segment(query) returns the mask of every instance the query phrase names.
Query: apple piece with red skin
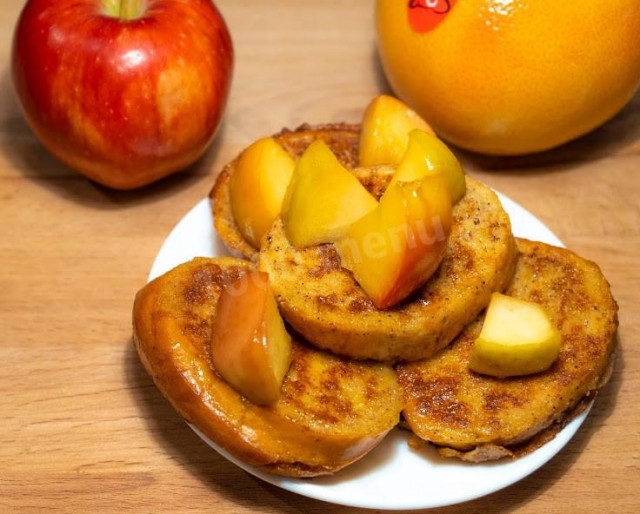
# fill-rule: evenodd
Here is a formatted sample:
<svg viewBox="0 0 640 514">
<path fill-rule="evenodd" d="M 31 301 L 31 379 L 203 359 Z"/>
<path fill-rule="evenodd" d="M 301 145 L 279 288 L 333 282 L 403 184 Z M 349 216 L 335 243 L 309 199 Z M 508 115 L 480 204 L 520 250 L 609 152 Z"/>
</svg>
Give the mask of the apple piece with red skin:
<svg viewBox="0 0 640 514">
<path fill-rule="evenodd" d="M 341 258 L 342 267 L 351 271 L 355 279 L 367 294 L 376 308 L 385 309 L 392 307 L 408 297 L 426 282 L 437 269 L 444 256 L 452 224 L 452 203 L 446 179 L 437 173 L 412 182 L 397 182 L 384 193 L 377 208 L 351 225 L 346 236 L 334 244 Z"/>
<path fill-rule="evenodd" d="M 44 146 L 53 154 L 71 167 L 101 184 L 120 189 L 129 189 L 145 185 L 187 167 L 200 157 L 209 145 L 220 122 L 230 87 L 233 64 L 233 47 L 225 22 L 211 0 L 29 0 L 22 11 L 14 36 L 12 55 L 13 81 L 27 121 Z"/>
<path fill-rule="evenodd" d="M 258 271 L 251 271 L 230 283 L 222 290 L 217 306 L 212 328 L 211 355 L 214 368 L 229 385 L 252 402 L 259 405 L 270 405 L 278 401 L 282 384 L 292 359 L 291 338 L 287 332 L 268 282 L 268 274 Z"/>
</svg>

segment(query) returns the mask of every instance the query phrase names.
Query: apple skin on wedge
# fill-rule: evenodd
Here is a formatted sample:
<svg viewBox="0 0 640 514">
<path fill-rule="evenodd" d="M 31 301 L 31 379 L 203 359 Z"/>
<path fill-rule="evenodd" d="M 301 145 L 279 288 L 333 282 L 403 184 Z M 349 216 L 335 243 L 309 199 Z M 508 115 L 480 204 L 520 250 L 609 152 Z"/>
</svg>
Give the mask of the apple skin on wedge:
<svg viewBox="0 0 640 514">
<path fill-rule="evenodd" d="M 408 145 L 395 173 L 390 185 L 400 182 L 408 182 L 421 179 L 428 175 L 439 174 L 443 176 L 447 183 L 453 204 L 457 203 L 466 192 L 466 183 L 465 174 L 459 161 L 446 144 L 433 135 L 421 130 L 413 130 L 408 136 Z"/>
<path fill-rule="evenodd" d="M 389 188 L 382 197 L 378 208 L 356 222 L 349 229 L 348 234 L 335 245 L 341 259 L 342 266 L 350 271 L 378 309 L 386 309 L 399 303 L 423 285 L 439 266 L 444 256 L 452 224 L 452 207 L 447 185 L 441 176 L 431 175 L 421 180 L 408 183 L 400 182 Z"/>
<path fill-rule="evenodd" d="M 429 133 L 435 134 L 427 122 L 400 100 L 387 95 L 379 95 L 371 101 L 366 109 L 363 117 L 359 141 L 359 160 L 360 166 L 368 166 L 389 165 L 394 166 L 399 164 L 409 144 L 409 133 L 416 128 Z"/>
<path fill-rule="evenodd" d="M 248 147 L 240 156 L 235 171 L 229 182 L 230 203 L 234 219 L 242 235 L 254 248 L 259 249 L 262 236 L 268 231 L 276 217 L 280 214 L 285 194 L 295 167 L 295 160 L 271 137 L 258 140 Z"/>
<path fill-rule="evenodd" d="M 286 194 L 282 209 L 282 217 L 286 234 L 289 240 L 295 247 L 300 248 L 336 241 L 346 234 L 351 224 L 376 208 L 378 203 L 353 174 L 342 165 L 324 141 L 318 140 L 311 144 L 298 161 Z"/>
<path fill-rule="evenodd" d="M 291 338 L 287 332 L 268 284 L 268 274 L 257 271 L 250 271 L 229 284 L 221 292 L 212 328 L 211 354 L 213 365 L 224 380 L 241 394 L 257 405 L 271 405 L 278 400 L 283 381 L 291 362 Z"/>
</svg>

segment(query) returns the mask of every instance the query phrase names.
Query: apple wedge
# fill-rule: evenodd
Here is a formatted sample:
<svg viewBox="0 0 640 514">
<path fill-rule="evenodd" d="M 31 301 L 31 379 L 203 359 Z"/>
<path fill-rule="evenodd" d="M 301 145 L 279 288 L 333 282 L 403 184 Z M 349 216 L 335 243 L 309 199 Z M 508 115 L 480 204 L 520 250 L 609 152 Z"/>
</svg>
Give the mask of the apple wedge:
<svg viewBox="0 0 640 514">
<path fill-rule="evenodd" d="M 231 178 L 229 186 L 230 196 L 230 203 L 234 219 L 242 235 L 254 248 L 259 249 L 262 236 L 266 233 L 280 213 L 285 195 L 295 167 L 295 161 L 272 137 L 258 140 L 248 147 L 240 156 L 237 167 Z"/>
<path fill-rule="evenodd" d="M 378 204 L 376 200 L 364 187 L 338 160 L 323 140 L 317 140 L 308 147 L 297 163 L 286 195 L 282 210 L 282 217 L 286 234 L 292 245 L 299 248 L 337 241 L 346 234 L 351 224 L 376 208 Z"/>
<path fill-rule="evenodd" d="M 345 237 L 336 243 L 336 248 L 342 260 L 342 266 L 350 271 L 378 309 L 385 309 L 393 306 L 405 299 L 426 282 L 438 267 L 444 255 L 452 223 L 452 207 L 448 189 L 444 179 L 438 175 L 430 175 L 422 180 L 408 183 L 400 182 L 389 188 L 382 197 L 378 208 L 353 224 Z"/>
<path fill-rule="evenodd" d="M 211 349 L 211 356 L 214 367 L 224 380 L 241 394 L 254 403 L 260 405 L 269 405 L 275 403 L 279 397 L 282 384 L 291 362 L 291 339 L 286 330 L 268 283 L 268 274 L 252 270 L 233 281 L 222 290 L 213 323 Z"/>
<path fill-rule="evenodd" d="M 379 95 L 371 101 L 365 111 L 362 122 L 359 143 L 359 162 L 361 166 L 396 165 L 401 161 L 409 143 L 409 133 L 416 128 L 433 134 L 431 127 L 414 111 L 398 99 L 387 95 Z"/>
<path fill-rule="evenodd" d="M 445 179 L 449 188 L 451 199 L 454 204 L 462 198 L 466 191 L 466 183 L 465 174 L 458 160 L 448 147 L 436 137 L 422 130 L 414 130 L 408 135 L 409 143 L 391 182 L 391 186 L 397 182 L 408 182 L 420 179 L 428 175 L 441 174 Z"/>
<path fill-rule="evenodd" d="M 480 335 L 475 341 L 469 366 L 472 370 L 482 374 L 503 377 L 526 375 L 540 372 L 548 369 L 558 356 L 561 342 L 561 334 L 551 322 L 548 315 L 540 305 L 511 297 L 498 293 L 493 293 L 488 307 Z"/>
</svg>

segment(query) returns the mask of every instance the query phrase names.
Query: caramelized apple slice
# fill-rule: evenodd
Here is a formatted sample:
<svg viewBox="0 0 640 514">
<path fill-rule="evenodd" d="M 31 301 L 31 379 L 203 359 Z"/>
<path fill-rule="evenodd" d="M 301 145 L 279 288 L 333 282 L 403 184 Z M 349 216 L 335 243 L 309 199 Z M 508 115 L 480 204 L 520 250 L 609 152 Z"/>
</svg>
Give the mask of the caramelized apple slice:
<svg viewBox="0 0 640 514">
<path fill-rule="evenodd" d="M 236 169 L 230 180 L 230 202 L 233 216 L 242 235 L 253 246 L 259 250 L 261 237 L 271 226 L 276 217 L 280 214 L 283 200 L 295 166 L 295 160 L 272 138 L 264 138 L 253 143 L 241 155 Z"/>
<path fill-rule="evenodd" d="M 211 350 L 212 361 L 215 368 L 222 378 L 241 394 L 256 404 L 269 405 L 277 401 L 284 378 L 291 362 L 291 339 L 286 330 L 268 283 L 268 276 L 265 272 L 251 271 L 226 286 L 220 296 L 213 324 Z"/>
<path fill-rule="evenodd" d="M 377 202 L 351 173 L 343 167 L 329 148 L 321 139 L 311 144 L 298 161 L 285 198 L 282 214 L 285 231 L 290 242 L 298 248 L 336 241 L 347 233 L 349 225 L 377 207 Z"/>
<path fill-rule="evenodd" d="M 500 294 L 494 293 L 489 304 L 481 332 L 473 347 L 470 368 L 479 373 L 500 377 L 506 377 L 532 374 L 548 369 L 557 357 L 559 352 L 561 341 L 561 334 L 552 323 L 543 308 L 537 304 Z"/>
<path fill-rule="evenodd" d="M 362 122 L 359 143 L 359 162 L 361 166 L 374 166 L 386 164 L 394 166 L 399 163 L 409 144 L 409 133 L 414 129 L 419 129 L 433 134 L 431 127 L 415 112 L 398 99 L 387 95 L 380 95 L 372 100 L 365 111 Z"/>
<path fill-rule="evenodd" d="M 441 174 L 445 179 L 449 188 L 451 198 L 454 205 L 465 194 L 466 188 L 465 174 L 458 160 L 445 144 L 436 137 L 421 130 L 414 130 L 408 136 L 409 142 L 405 153 L 392 179 L 391 186 L 397 182 L 408 182 L 420 179 L 428 175 Z"/>
<path fill-rule="evenodd" d="M 352 271 L 356 280 L 379 309 L 386 309 L 400 302 L 425 283 L 438 267 L 444 255 L 452 221 L 452 207 L 447 185 L 440 175 L 431 175 L 422 180 L 409 183 L 397 183 L 385 192 L 377 209 L 356 222 L 351 226 L 346 237 L 335 243 L 341 258 L 343 267 Z"/>
</svg>

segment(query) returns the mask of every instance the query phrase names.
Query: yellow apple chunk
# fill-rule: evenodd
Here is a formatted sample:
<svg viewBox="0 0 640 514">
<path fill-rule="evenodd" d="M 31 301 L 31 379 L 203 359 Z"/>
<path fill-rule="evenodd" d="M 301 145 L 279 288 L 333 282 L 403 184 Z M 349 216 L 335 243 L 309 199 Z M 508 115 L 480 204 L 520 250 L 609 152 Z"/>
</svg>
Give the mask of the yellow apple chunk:
<svg viewBox="0 0 640 514">
<path fill-rule="evenodd" d="M 282 213 L 285 232 L 292 245 L 299 248 L 333 242 L 344 236 L 352 223 L 376 208 L 378 204 L 376 200 L 348 170 L 343 167 L 327 145 L 321 140 L 317 140 L 309 146 L 297 163 L 285 198 Z"/>
<path fill-rule="evenodd" d="M 466 183 L 464 171 L 458 160 L 448 147 L 436 137 L 422 130 L 414 130 L 409 135 L 409 144 L 395 173 L 391 183 L 401 182 L 408 182 L 420 179 L 428 175 L 441 174 L 445 179 L 448 185 L 452 201 L 454 204 L 462 198 L 466 191 Z"/>
<path fill-rule="evenodd" d="M 549 368 L 558 356 L 562 337 L 542 307 L 534 303 L 514 298 L 498 293 L 494 293 L 488 306 L 482 330 L 473 347 L 470 368 L 478 373 L 500 377 L 527 375 L 540 372 Z"/>
<path fill-rule="evenodd" d="M 270 405 L 278 400 L 283 381 L 291 362 L 291 338 L 287 332 L 268 283 L 268 275 L 262 272 L 254 271 L 246 274 L 227 285 L 221 294 L 213 323 L 211 353 L 213 366 L 223 379 L 237 391 L 255 404 Z"/>
<path fill-rule="evenodd" d="M 233 216 L 242 235 L 253 246 L 259 250 L 262 236 L 268 231 L 275 219 L 280 214 L 283 200 L 295 166 L 295 160 L 272 138 L 263 138 L 253 143 L 242 153 L 235 171 L 230 180 L 230 202 Z"/>
<path fill-rule="evenodd" d="M 422 286 L 437 269 L 444 255 L 452 223 L 452 206 L 447 186 L 443 178 L 437 175 L 431 175 L 422 180 L 409 183 L 398 183 L 388 189 L 382 197 L 378 208 L 353 224 L 345 237 L 336 243 L 336 248 L 342 259 L 342 266 L 352 272 L 354 277 L 378 309 L 385 309 L 396 305 Z"/>
<path fill-rule="evenodd" d="M 387 95 L 380 95 L 372 100 L 365 111 L 362 122 L 359 143 L 359 162 L 361 166 L 398 165 L 409 144 L 409 133 L 416 128 L 433 134 L 431 127 L 414 111 L 398 99 Z"/>
</svg>

